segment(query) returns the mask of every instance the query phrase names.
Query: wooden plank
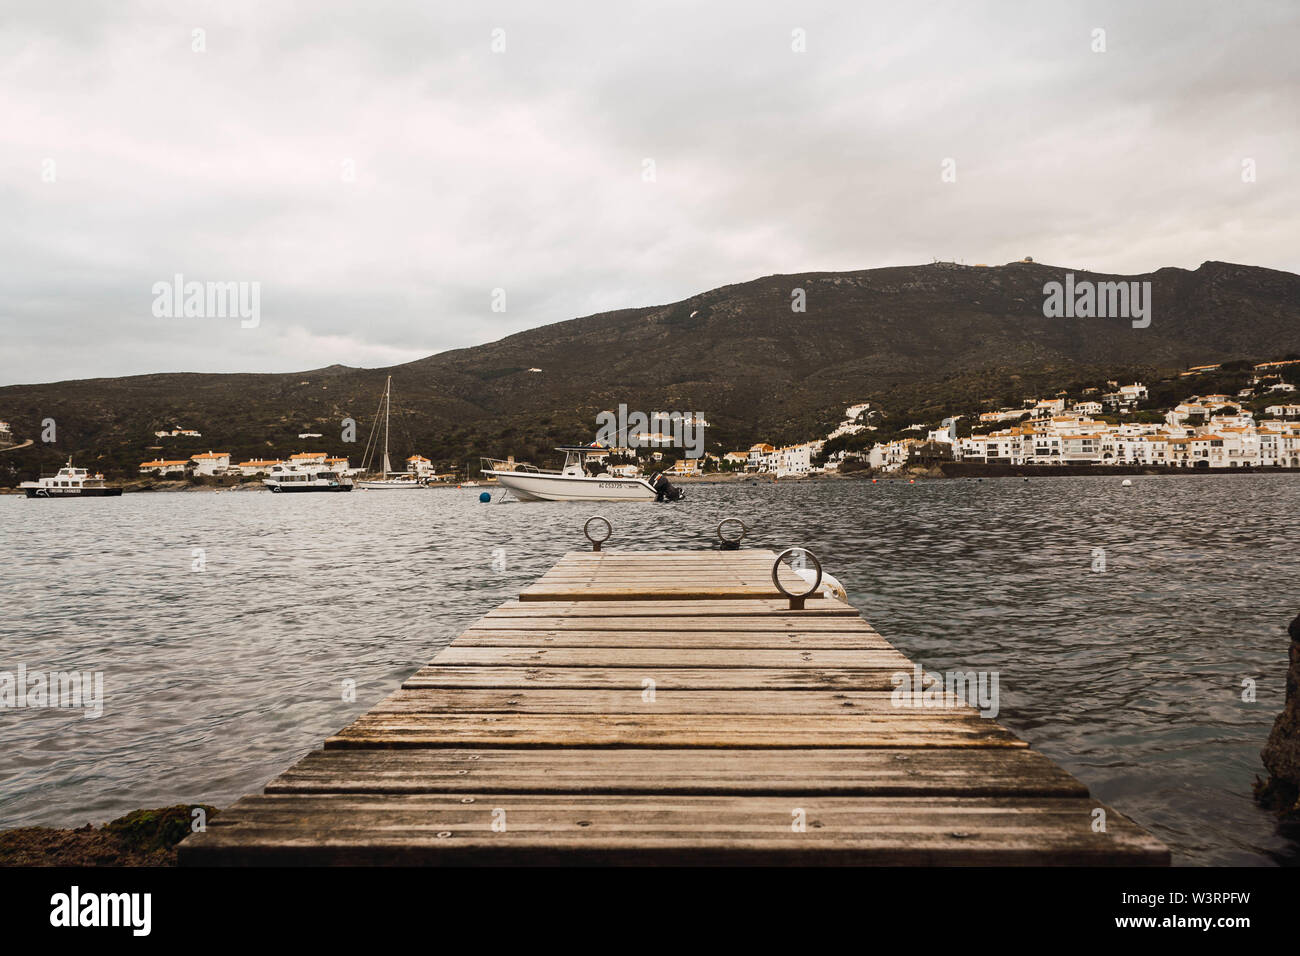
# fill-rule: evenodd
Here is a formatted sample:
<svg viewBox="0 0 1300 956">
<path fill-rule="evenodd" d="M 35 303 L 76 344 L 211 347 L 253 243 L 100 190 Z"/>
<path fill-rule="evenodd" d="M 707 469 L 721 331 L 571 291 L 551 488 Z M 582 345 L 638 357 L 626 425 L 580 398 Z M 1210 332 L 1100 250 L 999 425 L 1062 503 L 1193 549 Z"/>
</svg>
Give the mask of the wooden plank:
<svg viewBox="0 0 1300 956">
<path fill-rule="evenodd" d="M 454 640 L 455 646 L 576 647 L 691 647 L 742 650 L 795 646 L 828 649 L 892 649 L 884 639 L 870 632 L 860 633 L 760 631 L 733 631 L 660 630 L 637 632 L 618 630 L 552 630 L 544 631 L 471 629 Z"/>
<path fill-rule="evenodd" d="M 403 688 L 624 688 L 641 690 L 641 681 L 646 675 L 654 678 L 658 690 L 674 689 L 725 690 L 743 691 L 754 689 L 785 690 L 811 689 L 862 690 L 891 690 L 894 686 L 889 678 L 901 668 L 894 666 L 850 668 L 757 668 L 749 667 L 705 668 L 656 667 L 652 670 L 618 667 L 512 667 L 430 664 L 403 682 Z"/>
<path fill-rule="evenodd" d="M 729 568 L 663 569 L 611 569 L 599 568 L 550 571 L 537 580 L 541 582 L 556 581 L 580 582 L 587 581 L 623 581 L 641 578 L 670 583 L 686 580 L 735 580 L 743 578 L 772 585 L 770 568 L 734 566 Z M 790 572 L 789 580 L 796 581 L 803 579 Z"/>
<path fill-rule="evenodd" d="M 520 599 L 530 601 L 571 600 L 577 598 L 592 600 L 616 600 L 669 598 L 692 601 L 697 599 L 720 598 L 772 597 L 776 592 L 770 586 L 765 589 L 736 586 L 675 588 L 667 587 L 634 587 L 613 591 L 597 584 L 584 587 L 565 587 L 555 590 L 531 589 L 521 592 Z"/>
<path fill-rule="evenodd" d="M 597 552 L 585 547 L 565 552 L 560 561 L 591 560 L 628 560 L 649 557 L 667 557 L 677 559 L 704 559 L 717 558 L 735 560 L 741 560 L 765 555 L 775 557 L 775 551 L 763 548 L 745 548 L 737 550 L 725 550 L 714 546 L 711 539 L 708 548 L 644 549 L 626 547 L 618 547 Z"/>
<path fill-rule="evenodd" d="M 611 552 L 596 554 L 586 552 L 574 558 L 563 558 L 545 573 L 554 573 L 578 571 L 614 571 L 632 569 L 643 569 L 669 571 L 676 569 L 751 568 L 770 570 L 775 563 L 775 554 L 765 557 L 746 552 L 738 554 L 723 552 L 680 552 L 670 555 L 643 557 L 622 556 Z"/>
<path fill-rule="evenodd" d="M 774 559 L 766 552 L 719 552 L 697 552 L 691 557 L 679 555 L 635 558 L 604 553 L 584 557 L 578 554 L 568 554 L 537 581 L 522 591 L 519 596 L 521 601 L 573 600 L 620 600 L 670 598 L 678 600 L 694 600 L 716 598 L 749 598 L 770 599 L 782 596 L 771 580 Z M 807 585 L 786 564 L 776 568 L 783 584 L 792 591 L 803 591 Z"/>
<path fill-rule="evenodd" d="M 664 559 L 659 561 L 636 563 L 618 563 L 607 560 L 586 564 L 559 564 L 544 573 L 542 579 L 585 576 L 613 576 L 635 574 L 649 574 L 672 577 L 714 574 L 758 574 L 770 576 L 773 566 L 771 561 L 744 561 L 686 562 L 679 560 Z M 782 564 L 777 572 L 794 570 L 787 564 Z"/>
<path fill-rule="evenodd" d="M 542 578 L 622 576 L 633 574 L 647 574 L 665 577 L 681 577 L 714 574 L 755 574 L 770 577 L 774 565 L 771 561 L 752 562 L 723 562 L 707 564 L 665 560 L 661 563 L 624 564 L 620 565 L 607 562 L 587 565 L 559 565 L 545 572 Z M 782 564 L 777 573 L 789 572 L 793 574 L 794 570 L 789 564 Z"/>
<path fill-rule="evenodd" d="M 640 574 L 629 574 L 624 576 L 601 576 L 593 578 L 544 578 L 524 590 L 531 593 L 569 589 L 577 591 L 601 590 L 616 591 L 640 588 L 675 592 L 683 590 L 720 589 L 733 587 L 755 592 L 766 591 L 771 599 L 780 598 L 780 593 L 766 575 L 731 574 L 676 576 L 656 576 Z M 788 583 L 786 589 L 800 593 L 808 590 L 808 583 Z"/>
<path fill-rule="evenodd" d="M 660 570 L 648 569 L 643 570 L 631 569 L 616 570 L 602 569 L 562 571 L 550 571 L 537 580 L 541 582 L 556 581 L 575 582 L 623 581 L 641 579 L 653 580 L 662 583 L 673 583 L 685 580 L 737 580 L 744 578 L 772 586 L 770 569 L 734 567 L 733 568 Z M 802 579 L 792 575 L 794 581 Z"/>
<path fill-rule="evenodd" d="M 442 666 L 467 665 L 509 667 L 614 667 L 639 669 L 701 667 L 717 668 L 730 666 L 796 668 L 892 667 L 910 672 L 912 665 L 908 659 L 896 651 L 886 649 L 863 651 L 828 650 L 812 648 L 746 651 L 743 655 L 728 650 L 685 648 L 577 648 L 555 647 L 526 648 L 512 647 L 476 647 L 453 644 L 441 651 L 433 663 Z"/>
<path fill-rule="evenodd" d="M 594 552 L 590 551 L 570 552 L 556 562 L 550 570 L 562 570 L 597 567 L 611 569 L 631 566 L 636 567 L 680 567 L 751 566 L 770 567 L 776 558 L 775 552 L 745 551 L 731 552 L 719 550 L 709 551 L 704 550 L 650 553 L 623 553 L 612 551 Z"/>
<path fill-rule="evenodd" d="M 765 561 L 769 563 L 776 558 L 776 552 L 768 549 L 754 548 L 727 550 L 717 547 L 673 550 L 630 550 L 622 548 L 608 549 L 597 552 L 587 548 L 569 551 L 557 560 L 555 566 L 562 567 L 578 564 L 595 563 L 608 565 L 649 561 L 680 564 L 699 563 L 741 563 Z"/>
<path fill-rule="evenodd" d="M 636 616 L 658 618 L 678 615 L 695 617 L 730 616 L 760 617 L 776 612 L 786 612 L 789 603 L 784 599 L 747 599 L 743 600 L 700 600 L 685 604 L 679 601 L 664 600 L 591 602 L 587 601 L 557 601 L 539 605 L 535 602 L 508 601 L 490 612 L 492 616 L 525 618 L 560 615 L 572 617 Z M 800 617 L 819 616 L 839 616 L 861 619 L 859 612 L 853 606 L 834 598 L 809 599 L 803 610 L 794 613 Z"/>
<path fill-rule="evenodd" d="M 770 576 L 774 563 L 770 561 L 722 562 L 701 563 L 667 559 L 652 562 L 616 564 L 608 561 L 588 564 L 559 564 L 548 570 L 538 578 L 622 576 L 633 574 L 647 574 L 669 577 L 716 574 L 760 574 Z M 783 564 L 780 568 L 793 572 L 789 564 Z"/>
<path fill-rule="evenodd" d="M 941 752 L 894 749 L 713 749 L 476 749 L 369 750 L 336 749 L 315 751 L 266 786 L 267 793 L 520 793 L 805 794 L 874 796 L 944 794 L 959 796 L 1027 796 L 1086 797 L 1087 788 L 1044 756 L 1024 748 L 970 748 Z"/>
<path fill-rule="evenodd" d="M 1025 747 L 1025 743 L 992 721 L 948 711 L 917 712 L 901 717 L 897 714 L 812 715 L 576 714 L 390 714 L 373 712 L 363 715 L 325 742 L 325 747 L 525 747 L 717 747 L 728 748 L 859 747 Z"/>
<path fill-rule="evenodd" d="M 566 689 L 561 690 L 449 689 L 401 689 L 372 707 L 371 714 L 408 713 L 438 713 L 637 714 L 815 714 L 838 715 L 865 713 L 870 715 L 893 714 L 909 720 L 912 711 L 895 706 L 890 691 L 775 691 L 659 690 L 656 684 L 652 699 L 642 686 L 620 690 Z M 953 707 L 925 711 L 931 715 L 953 714 L 978 715 L 977 709 L 960 703 Z"/>
<path fill-rule="evenodd" d="M 811 631 L 860 633 L 877 633 L 862 620 L 836 617 L 803 618 L 786 615 L 770 615 L 765 618 L 706 618 L 674 617 L 663 620 L 631 617 L 573 618 L 558 615 L 535 619 L 503 618 L 490 614 L 473 623 L 469 629 L 499 630 L 506 629 L 537 631 L 580 630 L 648 631 L 730 631 L 745 632 L 778 631 L 782 632 Z"/>
<path fill-rule="evenodd" d="M 769 567 L 748 567 L 737 566 L 729 568 L 661 569 L 609 569 L 599 568 L 550 571 L 537 580 L 536 588 L 550 585 L 596 583 L 624 584 L 640 580 L 666 585 L 690 583 L 706 583 L 733 582 L 775 589 Z M 807 590 L 808 584 L 791 570 L 783 566 L 779 573 L 783 584 L 790 588 L 797 587 L 801 590 Z"/>
<path fill-rule="evenodd" d="M 542 578 L 619 576 L 623 575 L 644 574 L 678 578 L 688 576 L 715 574 L 758 574 L 770 576 L 773 562 L 723 562 L 707 564 L 676 561 L 659 563 L 631 564 L 614 564 L 606 561 L 589 565 L 557 565 L 543 574 Z M 790 570 L 790 566 L 784 563 L 780 568 Z"/>
<path fill-rule="evenodd" d="M 593 577 L 638 574 L 650 574 L 669 577 L 679 577 L 713 574 L 761 574 L 770 577 L 773 566 L 773 561 L 764 560 L 696 562 L 663 559 L 658 561 L 637 563 L 620 563 L 607 560 L 585 564 L 558 564 L 543 574 L 541 579 L 586 576 Z M 787 564 L 782 564 L 778 570 L 793 573 L 793 569 Z"/>
<path fill-rule="evenodd" d="M 245 797 L 178 847 L 183 865 L 373 865 L 637 863 L 662 864 L 1043 865 L 1168 864 L 1168 850 L 1114 809 L 1107 808 L 1107 831 L 1097 834 L 1090 827 L 1097 801 L 1076 798 L 952 797 L 537 795 L 466 794 L 449 796 L 418 794 L 268 794 Z M 801 813 L 807 825 L 798 832 L 791 823 Z M 504 831 L 492 823 L 503 819 Z"/>
</svg>

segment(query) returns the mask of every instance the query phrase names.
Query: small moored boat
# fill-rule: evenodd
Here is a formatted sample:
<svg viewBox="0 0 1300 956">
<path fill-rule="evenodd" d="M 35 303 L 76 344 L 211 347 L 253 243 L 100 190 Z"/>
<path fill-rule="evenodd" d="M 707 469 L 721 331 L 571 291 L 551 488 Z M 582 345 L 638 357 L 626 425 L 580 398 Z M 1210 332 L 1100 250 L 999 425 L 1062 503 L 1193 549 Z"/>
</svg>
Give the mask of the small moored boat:
<svg viewBox="0 0 1300 956">
<path fill-rule="evenodd" d="M 357 480 L 356 487 L 363 490 L 413 490 L 426 488 L 428 484 L 413 472 L 396 472 L 392 470 L 389 452 L 389 425 L 391 410 L 391 376 L 388 376 L 384 392 L 381 397 L 380 408 L 383 414 L 383 443 L 382 466 L 378 477 Z M 371 457 L 378 449 L 375 432 L 378 425 L 378 414 L 365 451 L 362 471 L 369 471 Z"/>
<path fill-rule="evenodd" d="M 107 497 L 121 496 L 122 487 L 113 487 L 106 485 L 102 474 L 90 474 L 87 469 L 74 467 L 70 458 L 66 465 L 53 476 L 44 476 L 36 481 L 23 482 L 18 486 L 24 490 L 28 498 Z"/>
<path fill-rule="evenodd" d="M 355 484 L 357 488 L 364 490 L 401 490 L 427 488 L 426 483 L 413 474 L 394 473 L 391 477 L 386 478 L 357 480 Z"/>
<path fill-rule="evenodd" d="M 637 477 L 615 477 L 606 472 L 593 476 L 587 474 L 585 464 L 587 456 L 608 451 L 601 446 L 560 446 L 555 449 L 565 454 L 565 462 L 561 471 L 545 471 L 528 464 L 483 457 L 481 474 L 494 479 L 522 500 L 575 501 L 619 501 L 680 500 L 683 495 L 661 473 L 649 479 Z"/>
<path fill-rule="evenodd" d="M 321 466 L 302 466 L 291 464 L 277 464 L 272 468 L 268 477 L 262 481 L 274 493 L 291 492 L 349 492 L 353 490 L 353 481 Z"/>
</svg>

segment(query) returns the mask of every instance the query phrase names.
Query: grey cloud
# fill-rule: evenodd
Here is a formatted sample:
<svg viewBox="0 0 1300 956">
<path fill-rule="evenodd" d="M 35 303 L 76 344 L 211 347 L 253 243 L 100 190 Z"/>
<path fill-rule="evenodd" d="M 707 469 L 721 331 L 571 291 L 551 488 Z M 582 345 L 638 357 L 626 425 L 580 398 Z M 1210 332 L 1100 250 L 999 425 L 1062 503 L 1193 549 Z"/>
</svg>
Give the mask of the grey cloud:
<svg viewBox="0 0 1300 956">
<path fill-rule="evenodd" d="M 949 258 L 998 263 L 1030 253 L 1042 261 L 1128 273 L 1219 258 L 1296 271 L 1297 40 L 1300 15 L 1290 3 L 1035 3 L 615 5 L 324 3 L 5 4 L 0 47 L 0 319 L 0 383 L 170 370 L 285 371 L 327 364 L 385 365 L 497 338 L 524 328 L 608 309 L 663 303 L 767 273 L 860 268 Z M 254 331 L 217 320 L 154 320 L 149 287 L 179 271 L 191 279 L 261 281 L 265 321 Z M 1107 53 L 1089 51 L 1092 28 L 1107 30 Z M 957 160 L 957 183 L 940 182 L 940 161 Z M 207 53 L 190 52 L 192 28 L 206 29 Z M 1241 183 L 1243 158 L 1258 162 L 1258 183 Z M 490 311 L 493 288 L 507 289 L 508 312 Z M 807 53 L 791 52 L 792 29 L 807 30 Z M 506 53 L 490 51 L 491 30 L 506 30 Z M 44 160 L 57 162 L 57 182 L 41 182 Z M 642 182 L 643 159 L 654 159 L 657 182 Z"/>
</svg>

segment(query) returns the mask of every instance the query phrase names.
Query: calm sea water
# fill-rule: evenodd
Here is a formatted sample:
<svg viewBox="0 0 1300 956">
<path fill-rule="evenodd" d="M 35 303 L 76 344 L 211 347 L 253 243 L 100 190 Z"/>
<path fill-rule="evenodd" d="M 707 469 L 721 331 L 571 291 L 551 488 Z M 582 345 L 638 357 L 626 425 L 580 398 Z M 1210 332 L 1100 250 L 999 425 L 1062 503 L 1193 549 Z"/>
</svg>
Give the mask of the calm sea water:
<svg viewBox="0 0 1300 956">
<path fill-rule="evenodd" d="M 288 496 L 257 492 L 135 494 L 116 499 L 52 502 L 0 497 L 0 668 L 103 670 L 106 712 L 94 721 L 56 710 L 0 711 L 0 827 L 98 823 L 135 808 L 202 801 L 222 806 L 259 787 L 392 690 L 472 621 L 518 591 L 569 549 L 584 547 L 580 524 L 592 512 L 611 517 L 615 548 L 708 547 L 719 518 L 738 515 L 751 526 L 754 546 L 804 545 L 815 551 L 881 633 L 926 668 L 996 670 L 1001 674 L 1001 721 L 1083 780 L 1098 796 L 1159 834 L 1182 864 L 1295 864 L 1300 851 L 1250 799 L 1260 749 L 1283 702 L 1288 622 L 1298 611 L 1300 477 L 1261 475 L 1135 479 L 1091 478 L 692 485 L 681 505 L 478 503 L 478 489 Z M 356 680 L 356 703 L 341 701 L 341 681 Z M 1257 702 L 1240 699 L 1246 679 L 1257 682 Z M 1105 550 L 1106 571 L 1092 571 L 1097 548 Z M 206 569 L 193 571 L 199 548 Z"/>
</svg>

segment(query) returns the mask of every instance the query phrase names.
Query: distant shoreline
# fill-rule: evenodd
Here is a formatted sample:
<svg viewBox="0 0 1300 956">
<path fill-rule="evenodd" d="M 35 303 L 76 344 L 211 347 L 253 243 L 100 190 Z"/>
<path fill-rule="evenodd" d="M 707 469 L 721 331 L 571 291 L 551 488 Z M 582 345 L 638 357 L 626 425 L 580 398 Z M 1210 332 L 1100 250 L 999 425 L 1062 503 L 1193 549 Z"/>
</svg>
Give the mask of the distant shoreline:
<svg viewBox="0 0 1300 956">
<path fill-rule="evenodd" d="M 1174 468 L 1148 465 L 1023 465 L 985 464 L 969 462 L 951 462 L 938 465 L 946 477 L 981 477 L 1090 476 L 1141 476 L 1145 477 L 1207 475 L 1300 474 L 1300 469 L 1275 466 L 1247 467 Z"/>
<path fill-rule="evenodd" d="M 1151 477 L 1205 475 L 1300 474 L 1300 468 L 1287 468 L 1275 466 L 1244 468 L 1171 468 L 1152 466 L 1035 465 L 1015 465 L 945 462 L 927 466 L 916 466 L 888 473 L 873 472 L 865 470 L 843 474 L 835 473 L 776 478 L 769 473 L 733 473 L 669 478 L 673 483 L 682 484 L 724 483 L 749 480 L 759 484 L 792 484 L 821 481 L 837 481 L 866 480 L 889 481 L 916 479 L 936 480 L 975 477 L 1119 477 L 1132 476 Z"/>
<path fill-rule="evenodd" d="M 1041 465 L 1017 465 L 945 462 L 927 466 L 915 466 L 890 473 L 874 473 L 868 470 L 777 478 L 769 473 L 715 473 L 696 476 L 672 476 L 669 480 L 676 484 L 723 484 L 747 481 L 758 484 L 795 484 L 826 481 L 876 480 L 882 481 L 1012 477 L 1167 477 L 1289 474 L 1300 475 L 1300 468 L 1272 466 L 1241 468 L 1173 468 L 1153 466 Z M 124 493 L 233 492 L 271 492 L 258 481 L 224 485 L 155 480 L 146 484 L 128 482 L 123 484 Z M 431 484 L 428 489 L 498 489 L 501 485 L 484 483 L 469 485 L 446 482 Z M 0 495 L 23 495 L 25 491 L 16 487 L 2 487 Z"/>
</svg>

